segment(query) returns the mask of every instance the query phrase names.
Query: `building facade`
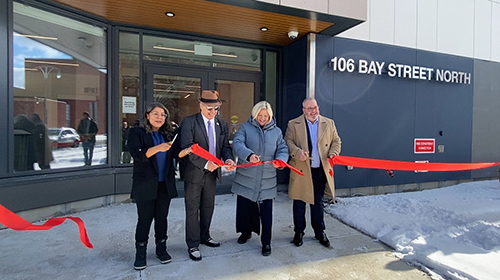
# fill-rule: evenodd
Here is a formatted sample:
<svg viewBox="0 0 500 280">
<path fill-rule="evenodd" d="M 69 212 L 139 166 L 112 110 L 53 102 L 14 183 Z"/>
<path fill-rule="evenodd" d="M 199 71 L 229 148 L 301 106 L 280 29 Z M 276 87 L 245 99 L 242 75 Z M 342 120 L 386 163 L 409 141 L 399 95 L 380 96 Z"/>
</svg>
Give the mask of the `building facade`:
<svg viewBox="0 0 500 280">
<path fill-rule="evenodd" d="M 500 83 L 498 79 L 500 75 L 500 3 L 496 1 L 373 1 L 367 3 L 367 21 L 334 37 L 318 35 L 302 43 L 317 51 L 309 56 L 314 58 L 314 65 L 309 64 L 307 78 L 312 86 L 305 90 L 310 95 L 315 94 L 322 107 L 321 111 L 335 119 L 343 141 L 342 154 L 367 158 L 409 161 L 452 162 L 496 162 L 500 161 L 499 125 Z M 337 168 L 335 177 L 339 195 L 376 194 L 440 187 L 469 180 L 480 180 L 498 177 L 498 167 L 493 168 L 458 172 L 395 172 L 392 178 L 380 170 Z M 285 75 L 285 85 L 296 85 L 297 77 L 292 78 L 293 83 L 288 82 Z M 432 149 L 424 150 L 422 145 L 432 145 Z M 293 51 L 286 50 L 284 62 L 289 52 L 294 57 Z M 291 96 L 285 92 L 285 98 Z"/>
<path fill-rule="evenodd" d="M 229 124 L 233 134 L 248 117 L 254 103 L 266 99 L 273 105 L 278 124 L 284 132 L 288 120 L 301 114 L 301 102 L 305 97 L 314 96 L 318 101 L 322 115 L 335 119 L 343 144 L 342 155 L 406 161 L 465 162 L 500 161 L 499 127 L 500 79 L 500 3 L 486 0 L 466 1 L 437 0 L 417 1 L 374 0 L 270 1 L 236 0 L 203 1 L 199 0 L 126 2 L 113 0 L 99 1 L 22 1 L 0 0 L 0 34 L 4 39 L 0 54 L 0 95 L 5 102 L 0 103 L 0 128 L 5 134 L 0 140 L 0 204 L 32 220 L 127 200 L 131 186 L 132 164 L 127 155 L 125 122 L 131 127 L 142 117 L 146 104 L 156 100 L 166 105 L 174 122 L 178 124 L 184 117 L 197 112 L 197 99 L 202 89 L 217 89 L 224 101 L 219 116 Z M 374 194 L 437 187 L 467 180 L 492 178 L 497 175 L 497 170 L 428 173 L 396 172 L 393 178 L 382 171 L 335 166 L 337 195 Z M 83 112 L 88 112 L 98 128 L 91 165 L 85 165 L 82 135 L 77 132 Z M 227 190 L 234 174 L 226 173 L 218 186 L 221 191 Z M 281 183 L 287 184 L 287 173 L 283 172 L 279 175 Z M 178 173 L 178 188 L 182 190 L 182 172 Z M 421 150 L 425 145 L 432 146 L 432 150 Z"/>
</svg>

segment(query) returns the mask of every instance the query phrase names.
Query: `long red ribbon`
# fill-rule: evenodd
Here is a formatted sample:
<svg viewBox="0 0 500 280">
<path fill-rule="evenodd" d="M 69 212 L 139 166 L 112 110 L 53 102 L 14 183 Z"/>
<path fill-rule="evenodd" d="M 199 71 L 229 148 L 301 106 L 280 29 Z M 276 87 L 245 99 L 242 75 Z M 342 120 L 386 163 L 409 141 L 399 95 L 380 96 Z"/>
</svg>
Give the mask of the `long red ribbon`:
<svg viewBox="0 0 500 280">
<path fill-rule="evenodd" d="M 220 166 L 224 166 L 224 162 L 223 162 L 219 159 L 195 143 L 191 147 L 193 153 L 207 160 L 211 161 Z"/>
<path fill-rule="evenodd" d="M 281 160 L 273 160 L 272 162 L 276 164 L 277 165 L 281 168 L 286 167 L 290 169 L 301 176 L 304 176 L 304 174 L 297 169 L 292 166 Z"/>
<path fill-rule="evenodd" d="M 362 168 L 409 171 L 460 171 L 480 169 L 500 165 L 500 162 L 472 163 L 436 163 L 412 162 L 371 159 L 346 156 L 336 156 L 329 159 L 331 165 L 337 164 L 346 166 L 350 166 Z"/>
<path fill-rule="evenodd" d="M 8 228 L 19 231 L 36 230 L 48 230 L 63 223 L 67 219 L 74 221 L 78 225 L 80 237 L 81 242 L 88 248 L 92 249 L 93 245 L 91 244 L 86 231 L 84 223 L 80 218 L 76 217 L 70 217 L 52 218 L 48 220 L 42 225 L 36 225 L 32 224 L 19 216 L 8 209 L 1 205 L 0 206 L 0 223 Z"/>
<path fill-rule="evenodd" d="M 195 143 L 191 147 L 193 153 L 205 159 L 213 162 L 220 166 L 225 166 L 224 162 L 217 158 L 213 155 Z M 283 168 L 285 167 L 289 168 L 293 171 L 302 176 L 304 176 L 304 174 L 295 168 L 291 166 L 285 162 L 281 160 L 274 160 L 270 161 L 261 161 L 254 163 L 249 163 L 235 166 L 238 168 L 253 166 L 261 165 L 264 164 L 273 163 L 279 167 L 279 168 Z"/>
</svg>

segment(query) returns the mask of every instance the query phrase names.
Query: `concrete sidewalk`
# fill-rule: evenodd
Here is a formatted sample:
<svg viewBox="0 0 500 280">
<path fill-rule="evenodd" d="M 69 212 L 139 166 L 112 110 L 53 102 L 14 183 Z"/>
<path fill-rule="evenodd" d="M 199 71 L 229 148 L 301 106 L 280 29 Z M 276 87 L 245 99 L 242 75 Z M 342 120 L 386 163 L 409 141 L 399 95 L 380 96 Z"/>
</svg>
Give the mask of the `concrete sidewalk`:
<svg viewBox="0 0 500 280">
<path fill-rule="evenodd" d="M 134 235 L 136 219 L 136 209 L 134 204 L 123 204 L 74 214 L 85 221 L 90 240 L 94 244 L 94 249 L 88 249 L 79 242 L 77 226 L 71 220 L 49 231 L 18 232 L 8 229 L 0 231 L 0 279 L 312 279 L 431 279 L 427 275 L 392 256 L 391 249 L 363 234 L 341 223 L 325 213 L 326 232 L 331 242 L 332 248 L 325 248 L 315 239 L 308 220 L 303 246 L 297 247 L 289 242 L 293 238 L 292 203 L 285 193 L 280 192 L 274 203 L 274 219 L 271 257 L 262 257 L 260 237 L 254 234 L 246 244 L 240 245 L 236 241 L 239 235 L 235 231 L 235 207 L 236 195 L 217 195 L 211 234 L 214 239 L 221 242 L 221 247 L 213 248 L 200 245 L 203 261 L 195 262 L 189 259 L 184 238 L 184 198 L 173 199 L 170 209 L 167 247 L 174 261 L 161 265 L 154 255 L 154 237 L 151 233 L 148 249 L 148 267 L 141 271 L 135 271 L 132 267 L 134 259 Z"/>
</svg>

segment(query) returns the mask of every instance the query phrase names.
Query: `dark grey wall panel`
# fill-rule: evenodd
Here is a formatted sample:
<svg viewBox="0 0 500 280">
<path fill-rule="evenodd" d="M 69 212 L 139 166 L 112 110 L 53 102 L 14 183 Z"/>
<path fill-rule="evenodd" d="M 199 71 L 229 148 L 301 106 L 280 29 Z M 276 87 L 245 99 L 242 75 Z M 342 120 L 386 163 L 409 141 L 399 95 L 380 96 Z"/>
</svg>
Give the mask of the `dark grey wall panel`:
<svg viewBox="0 0 500 280">
<path fill-rule="evenodd" d="M 329 63 L 330 59 L 318 59 L 316 63 L 315 76 L 316 74 L 315 87 L 315 98 L 317 102 L 320 107 L 320 113 L 324 115 L 333 116 L 333 97 L 332 93 L 333 87 L 333 77 L 331 68 L 329 67 Z M 334 50 L 334 46 L 333 41 L 330 36 L 316 35 L 316 57 L 327 58 L 333 57 Z"/>
<path fill-rule="evenodd" d="M 292 44 L 284 48 L 283 53 L 283 92 L 280 98 L 282 102 L 282 111 L 276 113 L 281 115 L 279 119 L 283 120 L 283 125 L 281 128 L 284 135 L 286 132 L 288 121 L 302 114 L 302 102 L 306 95 L 307 62 L 307 35 Z M 286 169 L 277 173 L 277 180 L 279 184 L 288 184 L 289 178 L 289 170 Z"/>
<path fill-rule="evenodd" d="M 132 168 L 128 168 L 127 171 L 129 172 L 125 173 L 120 173 L 116 174 L 116 191 L 115 189 L 116 194 L 122 194 L 129 193 L 131 192 L 132 184 Z"/>
<path fill-rule="evenodd" d="M 428 160 L 432 162 L 471 162 L 472 116 L 473 89 L 472 84 L 462 84 L 431 81 L 416 82 L 415 130 L 415 138 L 436 138 L 436 146 L 444 145 L 444 153 L 424 154 L 415 154 L 415 160 Z M 436 69 L 446 69 L 465 72 L 473 74 L 473 59 L 423 51 L 417 51 L 417 64 Z M 422 173 L 418 174 L 418 181 L 439 181 L 470 178 L 470 170 L 461 172 L 442 172 Z"/>
<path fill-rule="evenodd" d="M 283 107 L 282 118 L 286 126 L 289 120 L 302 114 L 302 102 L 306 95 L 307 61 L 307 38 L 303 37 L 298 41 L 288 46 L 284 50 L 283 57 Z M 285 134 L 286 127 L 282 129 Z"/>
<path fill-rule="evenodd" d="M 476 60 L 474 64 L 474 89 L 473 112 L 472 149 L 472 162 L 500 162 L 500 63 Z M 472 172 L 472 178 L 493 177 L 498 176 L 498 166 L 493 168 L 477 170 Z"/>
<path fill-rule="evenodd" d="M 414 90 L 414 81 L 370 74 L 359 74 L 357 70 L 353 73 L 343 72 L 335 72 L 331 68 L 331 73 L 334 77 L 333 95 L 334 99 L 334 113 L 333 117 L 336 122 L 339 133 L 342 139 L 342 155 L 379 159 L 400 160 L 412 160 L 413 156 Z M 367 61 L 390 62 L 397 58 L 399 63 L 410 64 L 415 63 L 415 53 L 403 48 L 395 48 L 389 49 L 385 45 L 341 39 L 335 39 L 335 57 L 353 58 L 356 62 L 362 59 Z M 354 168 L 350 171 L 344 167 L 336 169 L 335 179 L 337 188 L 361 186 L 399 184 L 408 181 L 408 174 L 402 174 L 393 178 L 389 177 L 383 170 L 375 170 Z"/>
<path fill-rule="evenodd" d="M 473 86 L 466 84 L 457 84 L 388 76 L 388 64 L 392 63 L 460 71 L 473 74 L 473 59 L 421 51 L 406 48 L 340 38 L 329 38 L 325 36 L 318 41 L 318 48 L 329 48 L 317 52 L 318 67 L 320 74 L 316 85 L 321 85 L 321 108 L 328 107 L 333 99 L 333 111 L 321 110 L 322 114 L 335 119 L 342 142 L 342 155 L 370 158 L 407 161 L 426 160 L 433 162 L 471 162 L 472 108 Z M 335 181 L 338 188 L 412 183 L 470 178 L 470 172 L 435 172 L 421 173 L 397 171 L 392 179 L 382 170 L 356 169 L 349 171 L 344 167 L 336 167 Z M 357 68 L 352 73 L 335 71 L 330 67 L 325 69 L 324 63 L 335 57 L 352 58 L 357 66 L 360 60 L 386 62 L 381 75 L 359 73 Z M 443 153 L 426 154 L 414 154 L 414 138 L 436 138 L 436 145 L 444 145 L 445 149 Z M 327 83 L 332 85 L 330 97 L 327 88 Z M 327 44 L 327 40 L 333 40 L 333 46 Z"/>
<path fill-rule="evenodd" d="M 63 178 L 46 180 L 42 180 L 28 183 L 21 183 L 0 188 L 0 204 L 11 210 L 16 212 L 54 205 L 62 204 L 70 202 L 105 196 L 114 194 L 114 174 L 98 174 L 90 175 L 77 178 Z"/>
</svg>

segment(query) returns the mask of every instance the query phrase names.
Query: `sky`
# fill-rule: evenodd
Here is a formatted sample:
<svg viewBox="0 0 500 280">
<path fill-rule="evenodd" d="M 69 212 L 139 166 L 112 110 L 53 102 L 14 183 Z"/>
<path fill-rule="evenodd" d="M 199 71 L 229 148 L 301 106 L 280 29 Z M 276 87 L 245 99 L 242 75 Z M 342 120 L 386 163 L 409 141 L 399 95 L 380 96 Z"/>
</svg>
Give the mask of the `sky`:
<svg viewBox="0 0 500 280">
<path fill-rule="evenodd" d="M 496 180 L 464 183 L 444 188 L 404 193 L 346 198 L 337 198 L 338 203 L 329 205 L 325 210 L 341 221 L 371 236 L 395 249 L 395 253 L 399 258 L 417 265 L 422 265 L 444 277 L 452 279 L 500 279 L 500 182 Z"/>
<path fill-rule="evenodd" d="M 16 32 L 15 34 L 13 43 L 14 47 L 14 87 L 19 88 L 25 88 L 25 67 L 24 63 L 25 59 L 32 59 L 36 58 L 43 59 L 71 59 L 71 57 L 55 49 L 38 42 L 29 38 L 18 36 Z"/>
</svg>

